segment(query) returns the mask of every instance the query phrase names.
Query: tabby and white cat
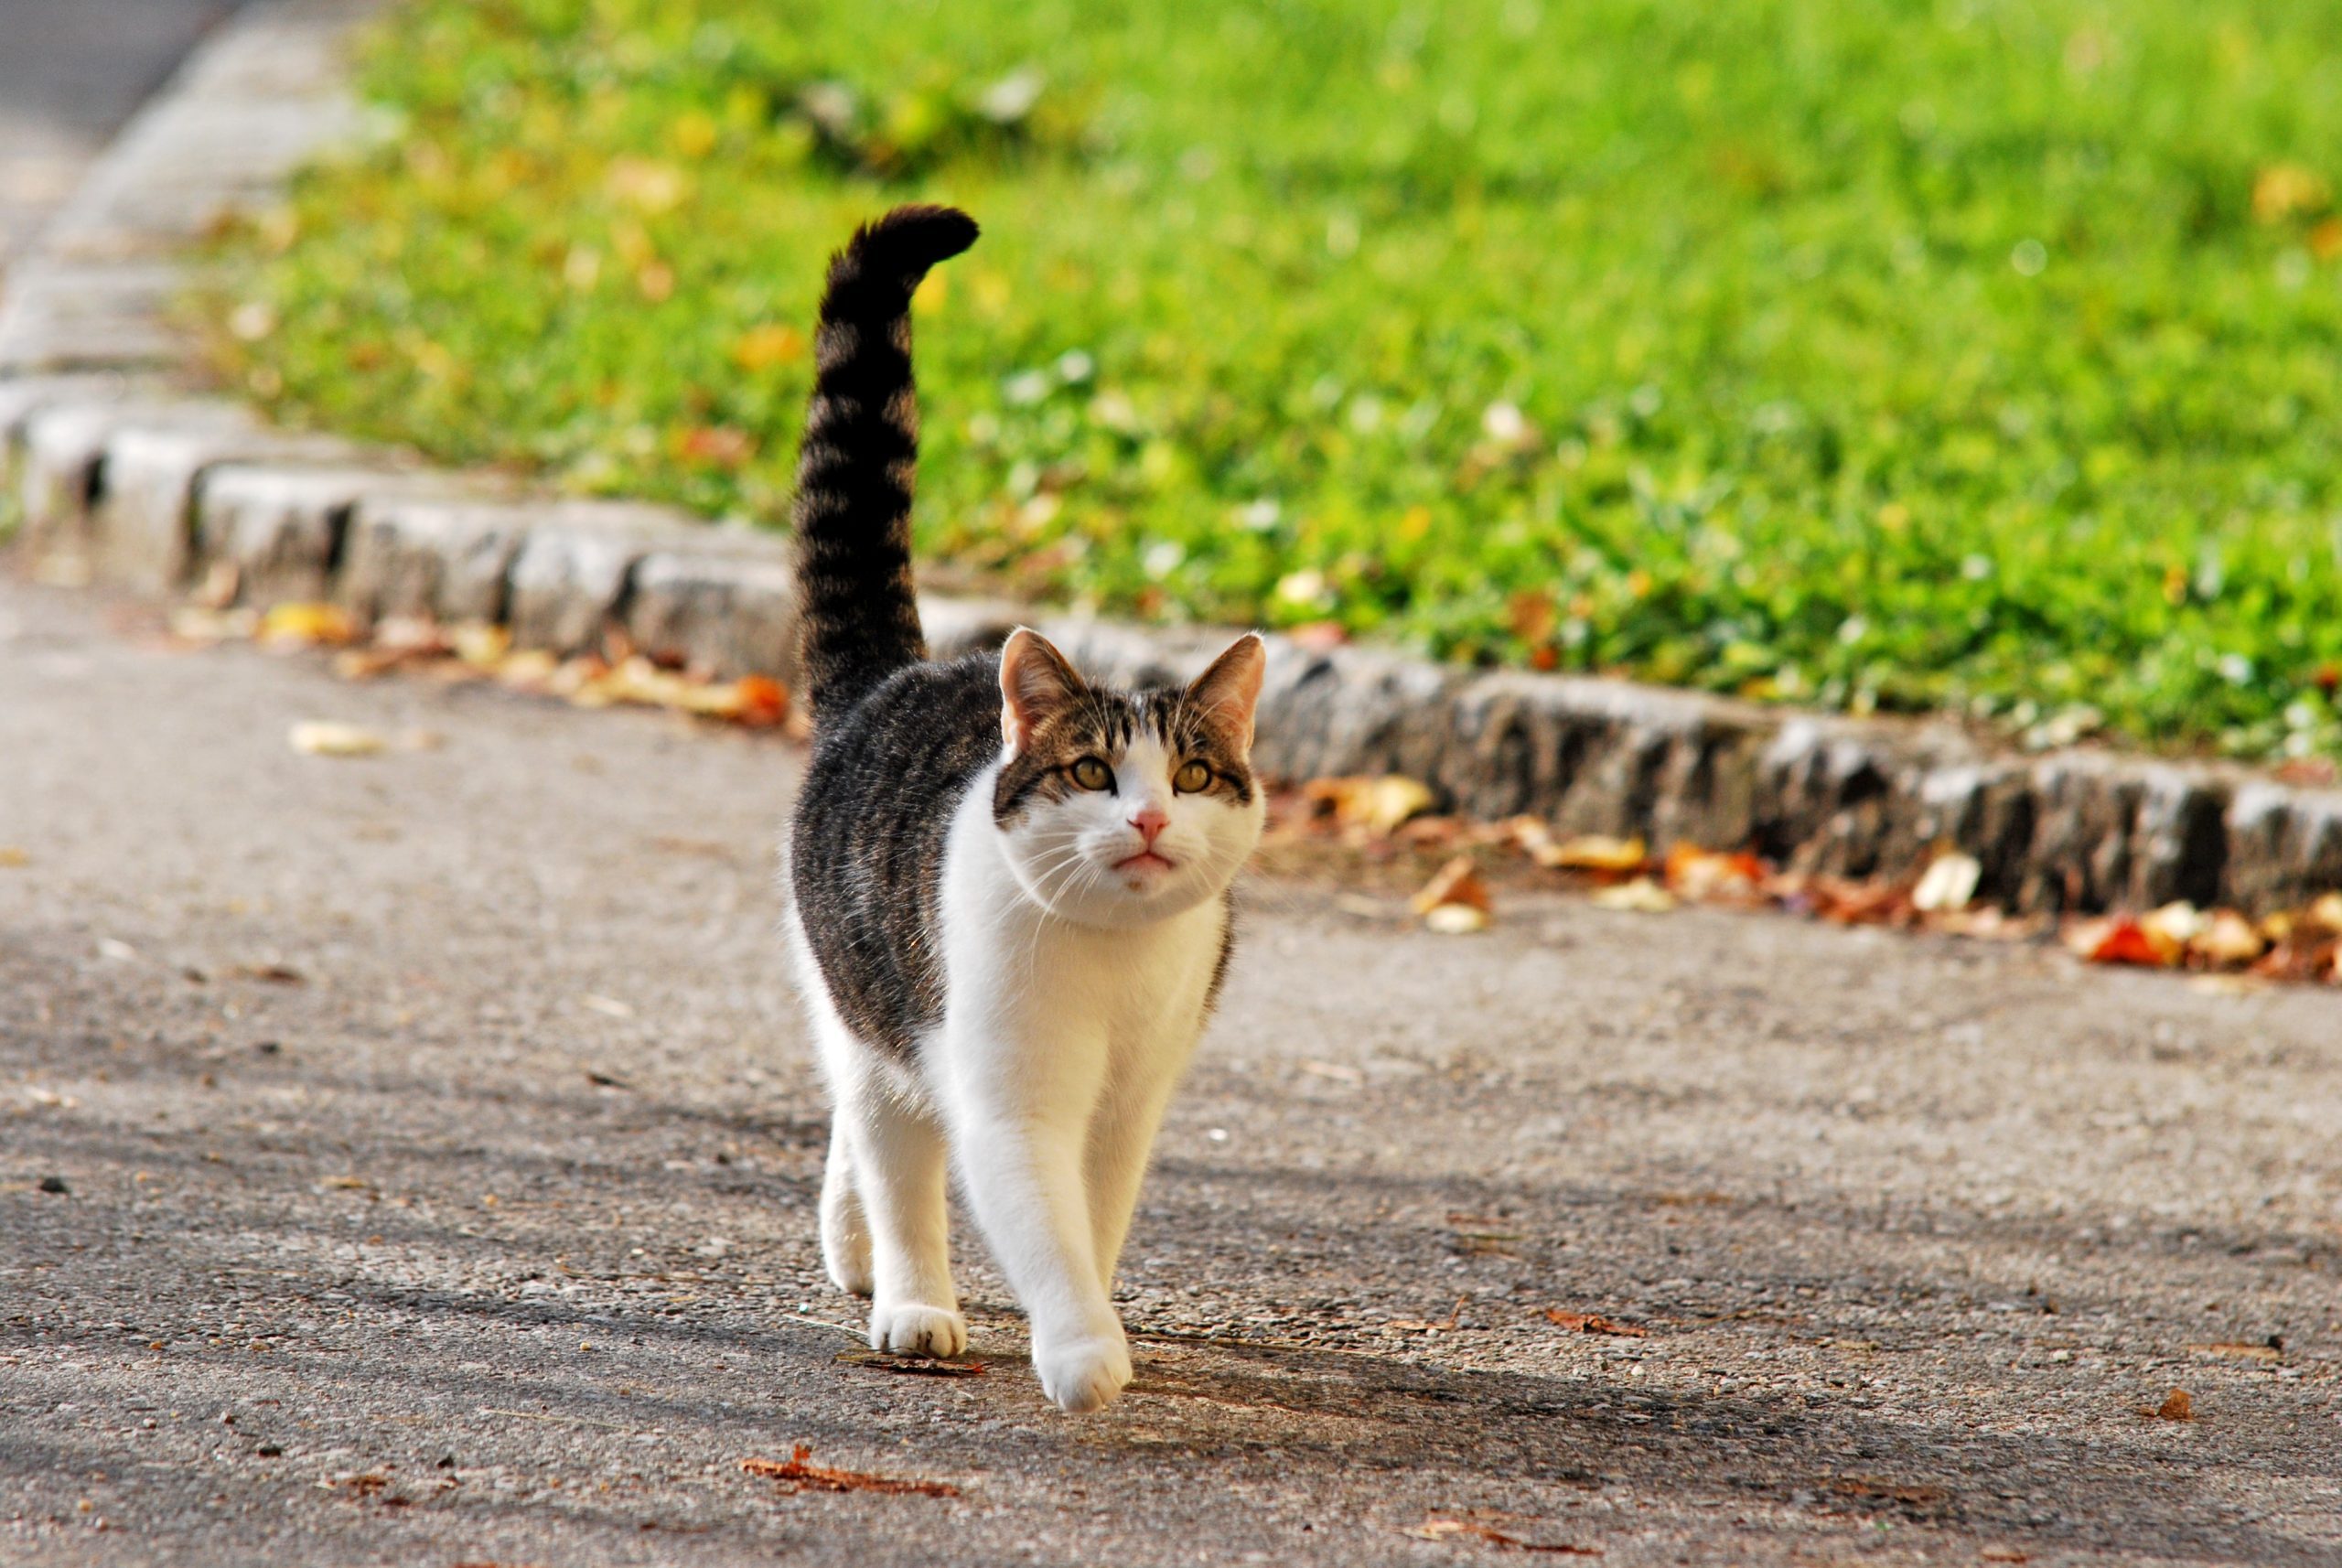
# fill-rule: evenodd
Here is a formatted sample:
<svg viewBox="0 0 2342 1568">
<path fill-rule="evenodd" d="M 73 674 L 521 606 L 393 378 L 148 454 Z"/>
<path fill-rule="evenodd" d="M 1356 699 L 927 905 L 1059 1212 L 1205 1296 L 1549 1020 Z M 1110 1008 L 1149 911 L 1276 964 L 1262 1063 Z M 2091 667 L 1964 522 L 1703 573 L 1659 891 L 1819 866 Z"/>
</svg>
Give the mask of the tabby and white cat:
<svg viewBox="0 0 2342 1568">
<path fill-rule="evenodd" d="M 912 591 L 909 523 L 917 436 L 908 312 L 911 293 L 930 266 L 974 242 L 976 224 L 951 209 L 905 206 L 861 230 L 830 265 L 817 341 L 817 376 L 800 462 L 796 520 L 814 751 L 790 830 L 789 934 L 834 1108 L 820 1224 L 828 1273 L 843 1289 L 870 1295 L 873 1348 L 945 1357 L 962 1353 L 967 1335 L 950 1267 L 946 1201 L 950 1171 L 1030 1321 L 1034 1361 L 1047 1396 L 1069 1412 L 1110 1403 L 1133 1375 L 1111 1288 L 1154 1136 L 1220 986 L 1231 943 L 1229 886 L 1258 841 L 1264 808 L 1248 763 L 1265 652 L 1258 636 L 1243 636 L 1187 686 L 1132 692 L 1090 683 L 1037 632 L 1019 628 L 996 653 L 929 661 Z"/>
</svg>

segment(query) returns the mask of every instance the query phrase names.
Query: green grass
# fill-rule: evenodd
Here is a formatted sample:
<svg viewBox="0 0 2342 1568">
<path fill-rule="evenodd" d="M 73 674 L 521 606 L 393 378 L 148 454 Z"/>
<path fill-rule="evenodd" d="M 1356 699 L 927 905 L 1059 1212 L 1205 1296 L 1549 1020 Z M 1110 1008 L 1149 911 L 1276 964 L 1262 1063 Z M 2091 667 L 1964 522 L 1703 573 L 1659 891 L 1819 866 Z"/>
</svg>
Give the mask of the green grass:
<svg viewBox="0 0 2342 1568">
<path fill-rule="evenodd" d="M 782 525 L 822 259 L 855 220 L 898 199 L 960 202 L 988 231 L 920 300 L 923 547 L 1021 589 L 1145 615 L 1342 626 L 1461 660 L 1602 671 L 1852 708 L 1957 706 L 2000 720 L 2260 756 L 2342 751 L 2342 4 L 2266 0 L 1941 0 L 1941 4 L 1620 0 L 409 0 L 368 48 L 362 80 L 386 113 L 377 145 L 311 177 L 243 240 L 223 359 L 285 416 L 414 441 L 449 458 L 525 463 L 579 490 L 647 494 Z"/>
</svg>

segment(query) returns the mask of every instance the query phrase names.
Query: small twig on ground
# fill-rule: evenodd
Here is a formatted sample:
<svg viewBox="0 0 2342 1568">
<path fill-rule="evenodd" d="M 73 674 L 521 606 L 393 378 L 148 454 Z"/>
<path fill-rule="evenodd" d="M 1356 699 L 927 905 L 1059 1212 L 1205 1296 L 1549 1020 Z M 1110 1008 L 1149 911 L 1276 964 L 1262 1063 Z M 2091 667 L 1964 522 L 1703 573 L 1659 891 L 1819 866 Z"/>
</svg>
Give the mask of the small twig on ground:
<svg viewBox="0 0 2342 1568">
<path fill-rule="evenodd" d="M 1586 1556 L 1603 1556 L 1602 1549 L 1565 1543 L 1535 1543 L 1477 1521 L 1434 1516 L 1402 1532 L 1425 1541 L 1448 1541 L 1466 1538 L 1511 1550 L 1531 1552 Z"/>
<path fill-rule="evenodd" d="M 785 1491 L 870 1492 L 895 1495 L 908 1494 L 953 1498 L 961 1495 L 958 1487 L 944 1482 L 884 1477 L 809 1464 L 811 1445 L 801 1444 L 794 1445 L 792 1459 L 783 1462 L 758 1457 L 743 1458 L 738 1464 L 744 1473 L 778 1481 Z"/>
<path fill-rule="evenodd" d="M 1648 1337 L 1649 1330 L 1641 1326 L 1625 1324 L 1600 1315 L 1567 1312 L 1555 1308 L 1547 1308 L 1544 1313 L 1546 1318 L 1565 1330 L 1588 1334 L 1634 1337 Z"/>
</svg>

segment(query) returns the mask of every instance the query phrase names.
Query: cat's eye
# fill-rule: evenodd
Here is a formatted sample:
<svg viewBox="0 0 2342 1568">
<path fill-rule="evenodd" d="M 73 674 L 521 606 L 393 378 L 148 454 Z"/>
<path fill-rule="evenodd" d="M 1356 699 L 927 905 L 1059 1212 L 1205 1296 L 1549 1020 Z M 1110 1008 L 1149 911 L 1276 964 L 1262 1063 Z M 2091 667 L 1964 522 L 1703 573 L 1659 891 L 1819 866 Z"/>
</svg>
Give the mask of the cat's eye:
<svg viewBox="0 0 2342 1568">
<path fill-rule="evenodd" d="M 1173 779 L 1175 790 L 1184 793 L 1201 792 L 1210 787 L 1213 776 L 1209 768 L 1202 761 L 1189 760 L 1175 773 Z"/>
<path fill-rule="evenodd" d="M 1069 769 L 1070 775 L 1077 786 L 1086 790 L 1100 791 L 1112 788 L 1114 780 L 1112 771 L 1102 760 L 1093 757 L 1086 757 L 1075 762 Z"/>
</svg>

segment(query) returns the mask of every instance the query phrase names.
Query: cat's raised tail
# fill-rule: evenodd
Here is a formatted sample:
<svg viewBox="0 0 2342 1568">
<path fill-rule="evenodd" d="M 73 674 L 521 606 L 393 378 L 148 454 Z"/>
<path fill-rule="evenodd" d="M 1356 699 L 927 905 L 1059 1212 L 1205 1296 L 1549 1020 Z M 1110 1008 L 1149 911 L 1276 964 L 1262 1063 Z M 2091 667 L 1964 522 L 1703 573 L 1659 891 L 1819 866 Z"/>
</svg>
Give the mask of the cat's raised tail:
<svg viewBox="0 0 2342 1568">
<path fill-rule="evenodd" d="M 908 311 L 911 295 L 930 267 L 970 248 L 979 233 L 974 220 L 953 208 L 910 204 L 862 227 L 830 263 L 816 342 L 816 375 L 800 456 L 794 523 L 798 540 L 803 669 L 815 721 L 843 711 L 897 669 L 926 657 L 912 582 L 910 520 L 918 438 Z"/>
</svg>

